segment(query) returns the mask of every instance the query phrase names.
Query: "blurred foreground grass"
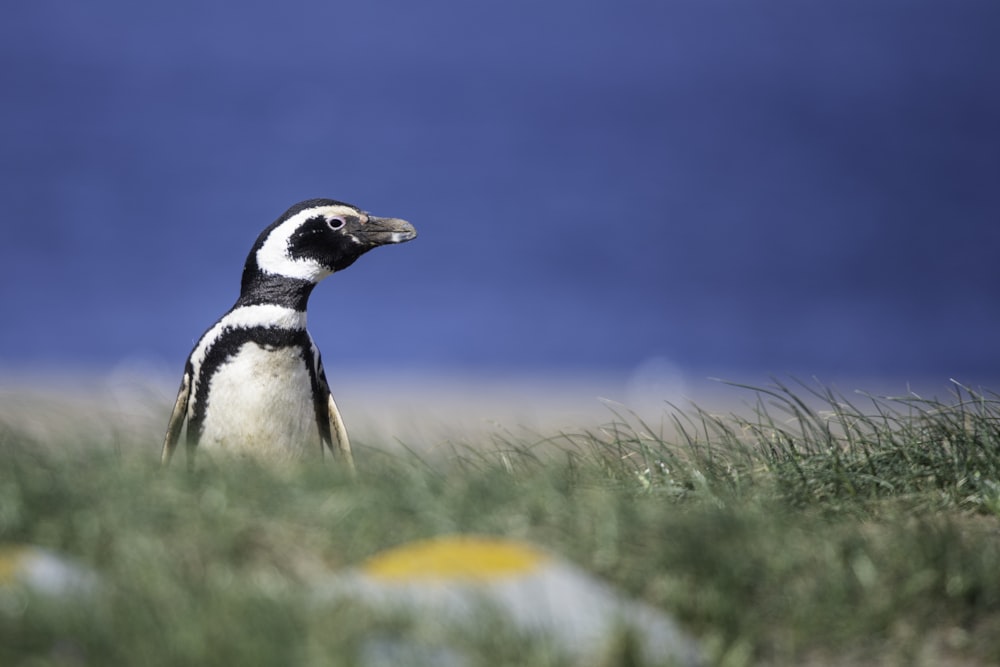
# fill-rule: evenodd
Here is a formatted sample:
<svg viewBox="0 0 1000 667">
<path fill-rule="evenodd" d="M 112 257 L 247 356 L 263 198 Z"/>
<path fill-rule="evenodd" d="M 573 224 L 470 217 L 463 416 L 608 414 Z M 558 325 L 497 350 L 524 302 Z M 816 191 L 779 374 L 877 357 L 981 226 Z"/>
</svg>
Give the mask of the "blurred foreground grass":
<svg viewBox="0 0 1000 667">
<path fill-rule="evenodd" d="M 34 544 L 63 553 L 98 571 L 106 585 L 75 602 L 0 588 L 0 665 L 354 665 L 369 633 L 404 632 L 405 619 L 375 621 L 349 603 L 319 603 L 311 593 L 322 578 L 393 545 L 438 534 L 473 533 L 524 539 L 564 556 L 633 596 L 668 611 L 705 644 L 712 665 L 987 665 L 1000 663 L 1000 400 L 959 387 L 947 401 L 838 395 L 821 388 L 777 386 L 748 390 L 750 410 L 721 416 L 698 408 L 668 411 L 665 425 L 651 426 L 628 412 L 613 413 L 604 428 L 549 436 L 509 433 L 421 454 L 373 443 L 358 448 L 359 478 L 352 480 L 334 464 L 269 467 L 241 464 L 186 473 L 182 465 L 160 472 L 152 447 L 97 443 L 91 449 L 38 441 L 8 428 L 0 432 L 0 544 Z M 543 648 L 490 626 L 479 636 L 463 636 L 483 665 L 562 664 Z"/>
</svg>

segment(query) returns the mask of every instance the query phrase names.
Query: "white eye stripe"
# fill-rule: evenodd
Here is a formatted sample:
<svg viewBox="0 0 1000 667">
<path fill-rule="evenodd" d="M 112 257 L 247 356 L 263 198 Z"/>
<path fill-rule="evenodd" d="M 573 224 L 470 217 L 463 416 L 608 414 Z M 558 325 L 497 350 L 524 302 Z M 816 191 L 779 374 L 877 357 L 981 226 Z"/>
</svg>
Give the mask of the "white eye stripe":
<svg viewBox="0 0 1000 667">
<path fill-rule="evenodd" d="M 318 216 L 322 216 L 330 227 L 331 221 L 346 220 L 349 216 L 357 214 L 356 210 L 343 206 L 331 206 L 302 211 L 285 221 L 270 232 L 257 253 L 258 268 L 263 272 L 292 278 L 303 279 L 317 282 L 329 275 L 331 271 L 314 260 L 293 258 L 289 255 L 288 248 L 289 241 L 294 232 L 305 222 Z"/>
</svg>

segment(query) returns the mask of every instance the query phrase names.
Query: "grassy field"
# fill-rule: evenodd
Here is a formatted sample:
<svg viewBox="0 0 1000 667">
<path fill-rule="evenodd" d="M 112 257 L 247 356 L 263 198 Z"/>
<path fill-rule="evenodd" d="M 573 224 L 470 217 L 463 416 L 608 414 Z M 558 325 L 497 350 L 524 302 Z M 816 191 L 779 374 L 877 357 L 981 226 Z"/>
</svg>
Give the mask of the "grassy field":
<svg viewBox="0 0 1000 667">
<path fill-rule="evenodd" d="M 334 465 L 269 468 L 246 464 L 186 473 L 181 466 L 160 472 L 152 448 L 119 441 L 86 446 L 38 441 L 14 428 L 0 429 L 0 544 L 34 544 L 65 554 L 98 572 L 104 585 L 74 602 L 0 588 L 0 665 L 351 665 L 375 622 L 348 604 L 317 605 L 308 594 L 316 579 L 407 540 L 459 532 L 521 538 L 558 553 L 629 595 L 666 611 L 703 642 L 710 665 L 985 665 L 1000 664 L 1000 398 L 956 385 L 946 401 L 837 395 L 813 384 L 745 389 L 747 410 L 721 415 L 694 407 L 666 410 L 663 423 L 649 424 L 626 411 L 612 412 L 603 428 L 539 435 L 514 431 L 450 442 L 432 452 L 410 450 L 396 443 L 360 442 L 356 480 Z M 483 665 L 562 664 L 559 657 L 500 631 L 462 638 Z M 393 619 L 377 631 L 406 632 L 405 620 Z M 596 664 L 630 664 L 611 653 L 594 660 Z"/>
</svg>

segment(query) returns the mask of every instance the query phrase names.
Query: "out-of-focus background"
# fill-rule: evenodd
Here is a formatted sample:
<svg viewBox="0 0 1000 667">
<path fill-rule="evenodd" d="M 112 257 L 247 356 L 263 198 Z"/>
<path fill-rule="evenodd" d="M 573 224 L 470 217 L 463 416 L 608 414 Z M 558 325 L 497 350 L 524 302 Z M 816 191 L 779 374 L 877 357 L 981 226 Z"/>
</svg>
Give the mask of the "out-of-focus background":
<svg viewBox="0 0 1000 667">
<path fill-rule="evenodd" d="M 176 378 L 195 339 L 235 300 L 244 256 L 260 230 L 297 200 L 327 196 L 413 221 L 421 236 L 411 244 L 377 250 L 315 290 L 309 323 L 331 374 L 366 378 L 376 397 L 379 378 L 467 377 L 614 378 L 623 398 L 678 393 L 710 375 L 753 379 L 788 375 L 979 383 L 1000 377 L 996 333 L 1000 328 L 1000 5 L 992 0 L 705 1 L 575 0 L 484 2 L 153 2 L 43 0 L 9 7 L 0 26 L 0 209 L 4 234 L 0 250 L 0 363 L 9 383 L 47 374 L 145 372 Z"/>
</svg>

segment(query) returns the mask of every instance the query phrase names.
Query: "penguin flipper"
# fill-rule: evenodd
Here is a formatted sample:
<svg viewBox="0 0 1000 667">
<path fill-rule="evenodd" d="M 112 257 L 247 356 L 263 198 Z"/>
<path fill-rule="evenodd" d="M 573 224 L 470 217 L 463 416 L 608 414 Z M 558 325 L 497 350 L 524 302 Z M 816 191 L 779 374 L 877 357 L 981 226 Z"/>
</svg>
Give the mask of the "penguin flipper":
<svg viewBox="0 0 1000 667">
<path fill-rule="evenodd" d="M 161 465 L 165 467 L 169 464 L 179 441 L 181 432 L 184 422 L 190 395 L 191 373 L 187 370 L 184 374 L 168 424 L 161 455 Z"/>
<path fill-rule="evenodd" d="M 355 468 L 349 438 L 332 393 L 328 393 L 327 409 L 331 436 L 333 447 L 338 454 L 342 457 L 349 470 L 353 475 Z"/>
</svg>

